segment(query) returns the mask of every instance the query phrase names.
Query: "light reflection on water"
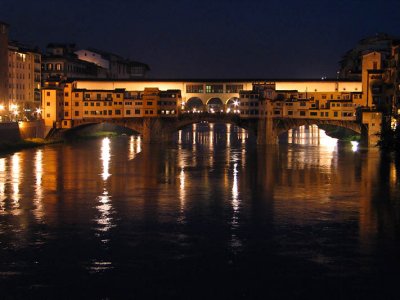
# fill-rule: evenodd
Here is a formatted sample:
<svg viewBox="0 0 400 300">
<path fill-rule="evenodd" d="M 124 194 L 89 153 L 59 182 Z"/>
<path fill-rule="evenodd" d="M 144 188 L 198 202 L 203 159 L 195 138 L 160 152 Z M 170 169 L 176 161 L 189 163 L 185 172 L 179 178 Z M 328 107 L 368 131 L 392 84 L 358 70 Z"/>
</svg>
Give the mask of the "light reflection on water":
<svg viewBox="0 0 400 300">
<path fill-rule="evenodd" d="M 372 281 L 391 273 L 387 266 L 400 267 L 398 259 L 400 224 L 398 160 L 381 156 L 377 150 L 359 151 L 330 139 L 313 127 L 288 134 L 288 143 L 269 147 L 258 147 L 251 134 L 232 125 L 208 124 L 200 123 L 177 132 L 177 143 L 162 146 L 144 145 L 138 136 L 91 140 L 71 145 L 56 145 L 33 149 L 0 158 L 0 258 L 0 271 L 26 274 L 26 283 L 16 282 L 15 286 L 36 284 L 50 286 L 77 276 L 85 284 L 92 275 L 109 283 L 109 290 L 94 280 L 89 288 L 109 291 L 144 289 L 150 277 L 152 282 L 164 282 L 178 294 L 178 282 L 191 288 L 199 277 L 214 283 L 225 276 L 233 282 L 213 288 L 249 295 L 246 287 L 264 290 L 267 281 L 271 290 L 282 281 L 296 290 L 296 279 L 309 288 L 308 281 L 325 287 L 321 274 L 325 274 L 334 281 L 356 283 L 359 275 Z M 262 271 L 260 287 L 254 277 Z M 15 283 L 5 276 L 6 288 Z"/>
</svg>

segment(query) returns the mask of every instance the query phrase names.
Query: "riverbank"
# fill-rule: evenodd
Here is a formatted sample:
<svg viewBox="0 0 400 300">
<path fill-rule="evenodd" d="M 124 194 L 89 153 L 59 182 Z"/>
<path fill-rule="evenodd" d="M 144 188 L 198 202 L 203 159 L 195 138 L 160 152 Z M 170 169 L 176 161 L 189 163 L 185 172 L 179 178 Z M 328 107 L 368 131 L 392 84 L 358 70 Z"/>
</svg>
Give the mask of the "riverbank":
<svg viewBox="0 0 400 300">
<path fill-rule="evenodd" d="M 26 149 L 38 147 L 43 146 L 49 144 L 59 143 L 63 141 L 61 140 L 47 140 L 40 138 L 29 138 L 31 139 L 26 139 L 14 142 L 4 142 L 0 144 L 0 154 L 7 154 L 15 152 Z"/>
<path fill-rule="evenodd" d="M 16 152 L 21 150 L 39 147 L 46 145 L 60 143 L 77 140 L 83 140 L 94 139 L 104 137 L 111 137 L 119 135 L 114 132 L 97 132 L 92 134 L 82 135 L 76 136 L 72 138 L 72 137 L 60 139 L 56 139 L 48 140 L 41 138 L 30 138 L 12 142 L 11 141 L 7 142 L 0 143 L 0 154 L 8 154 Z"/>
</svg>

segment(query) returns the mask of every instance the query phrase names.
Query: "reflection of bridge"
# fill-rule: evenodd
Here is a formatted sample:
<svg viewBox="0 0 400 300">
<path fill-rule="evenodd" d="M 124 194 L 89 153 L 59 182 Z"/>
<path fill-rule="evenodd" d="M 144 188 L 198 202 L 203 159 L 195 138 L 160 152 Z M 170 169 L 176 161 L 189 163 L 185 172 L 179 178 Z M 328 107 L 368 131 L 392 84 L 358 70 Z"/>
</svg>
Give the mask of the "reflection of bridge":
<svg viewBox="0 0 400 300">
<path fill-rule="evenodd" d="M 279 135 L 291 129 L 304 125 L 332 125 L 349 129 L 360 135 L 363 131 L 363 126 L 359 122 L 343 120 L 333 120 L 294 118 L 241 118 L 239 114 L 217 113 L 210 113 L 204 112 L 202 113 L 189 113 L 176 115 L 175 117 L 168 117 L 118 118 L 110 118 L 106 119 L 100 118 L 88 118 L 79 123 L 79 125 L 72 128 L 72 130 L 78 130 L 83 126 L 88 126 L 100 123 L 109 123 L 114 125 L 128 128 L 142 135 L 144 142 L 151 142 L 170 141 L 175 132 L 189 125 L 202 122 L 217 123 L 229 123 L 245 129 L 254 133 L 257 137 L 257 142 L 261 144 L 266 144 L 276 143 Z"/>
</svg>

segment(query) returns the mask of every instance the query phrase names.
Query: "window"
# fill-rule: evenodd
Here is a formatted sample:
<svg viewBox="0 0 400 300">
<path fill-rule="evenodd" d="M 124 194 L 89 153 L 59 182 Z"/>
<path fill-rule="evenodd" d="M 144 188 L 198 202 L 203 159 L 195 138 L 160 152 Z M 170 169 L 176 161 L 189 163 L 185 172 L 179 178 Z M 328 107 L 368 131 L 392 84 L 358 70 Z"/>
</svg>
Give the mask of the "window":
<svg viewBox="0 0 400 300">
<path fill-rule="evenodd" d="M 50 114 L 47 114 L 46 117 L 49 118 L 50 118 Z"/>
<path fill-rule="evenodd" d="M 61 71 L 62 69 L 62 65 L 59 63 L 58 62 L 55 66 L 55 67 L 57 71 Z"/>
<path fill-rule="evenodd" d="M 204 92 L 203 87 L 203 85 L 187 85 L 186 88 L 186 92 L 189 93 L 202 93 Z"/>
<path fill-rule="evenodd" d="M 116 97 L 119 98 L 121 97 L 121 94 L 116 94 Z"/>
<path fill-rule="evenodd" d="M 115 111 L 115 115 L 121 115 L 121 110 L 120 109 L 116 109 Z"/>
<path fill-rule="evenodd" d="M 88 102 L 84 102 L 84 106 L 88 106 Z"/>
<path fill-rule="evenodd" d="M 47 91 L 46 96 L 50 96 L 50 92 L 48 92 Z"/>
<path fill-rule="evenodd" d="M 149 106 L 153 105 L 152 104 L 152 101 L 147 101 L 146 105 L 147 104 Z"/>
<path fill-rule="evenodd" d="M 310 116 L 317 116 L 317 112 L 310 112 Z"/>
<path fill-rule="evenodd" d="M 293 111 L 289 110 L 288 113 L 288 115 L 293 115 Z"/>
<path fill-rule="evenodd" d="M 213 84 L 211 85 L 206 85 L 206 93 L 223 93 L 223 85 Z"/>
<path fill-rule="evenodd" d="M 131 115 L 131 110 L 126 110 L 126 114 L 129 115 Z"/>
<path fill-rule="evenodd" d="M 306 111 L 300 111 L 300 116 L 306 116 Z"/>
<path fill-rule="evenodd" d="M 100 102 L 96 102 L 96 106 L 100 106 Z"/>
<path fill-rule="evenodd" d="M 67 92 L 65 92 L 64 96 L 67 97 L 69 96 L 69 93 Z"/>
<path fill-rule="evenodd" d="M 75 93 L 75 97 L 79 97 L 79 93 Z"/>
<path fill-rule="evenodd" d="M 135 114 L 140 114 L 140 110 L 138 109 L 136 109 L 135 112 Z"/>
<path fill-rule="evenodd" d="M 69 102 L 65 102 L 64 105 L 65 106 L 69 106 Z"/>
<path fill-rule="evenodd" d="M 67 110 L 64 115 L 67 117 L 69 116 L 69 112 Z"/>
<path fill-rule="evenodd" d="M 226 93 L 237 93 L 242 90 L 243 90 L 243 85 L 237 84 L 234 84 L 230 85 L 226 85 Z"/>
<path fill-rule="evenodd" d="M 92 102 L 91 101 L 90 106 L 94 106 L 94 102 Z"/>
<path fill-rule="evenodd" d="M 335 111 L 334 113 L 334 117 L 338 117 L 338 112 Z"/>
<path fill-rule="evenodd" d="M 50 106 L 50 102 L 48 102 L 47 101 L 46 106 Z"/>
<path fill-rule="evenodd" d="M 79 102 L 75 102 L 75 106 L 79 106 Z"/>
<path fill-rule="evenodd" d="M 101 94 L 97 94 L 96 96 L 98 100 L 99 99 L 100 101 L 101 97 Z"/>
<path fill-rule="evenodd" d="M 79 116 L 79 111 L 75 111 L 74 114 L 75 116 Z"/>
<path fill-rule="evenodd" d="M 108 110 L 108 115 L 112 115 L 112 110 Z"/>
</svg>

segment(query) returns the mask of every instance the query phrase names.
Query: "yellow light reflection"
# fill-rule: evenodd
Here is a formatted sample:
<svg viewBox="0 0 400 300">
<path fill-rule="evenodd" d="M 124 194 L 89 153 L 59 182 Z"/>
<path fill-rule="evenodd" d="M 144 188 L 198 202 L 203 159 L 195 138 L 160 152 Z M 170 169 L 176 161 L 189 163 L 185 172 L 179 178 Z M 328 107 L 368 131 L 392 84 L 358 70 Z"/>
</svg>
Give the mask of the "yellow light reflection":
<svg viewBox="0 0 400 300">
<path fill-rule="evenodd" d="M 212 123 L 210 124 L 209 125 L 210 129 L 209 134 L 209 139 L 210 151 L 213 151 L 214 145 L 214 124 Z M 210 157 L 211 159 L 211 156 Z"/>
<path fill-rule="evenodd" d="M 139 136 L 138 135 L 136 144 L 137 152 L 135 153 L 138 153 L 142 151 L 141 145 L 142 141 L 141 143 L 141 137 Z"/>
<path fill-rule="evenodd" d="M 43 151 L 39 149 L 36 153 L 35 158 L 35 196 L 34 200 L 35 208 L 34 214 L 38 220 L 42 220 L 42 219 L 44 215 L 42 202 L 43 198 L 42 182 L 43 168 Z"/>
<path fill-rule="evenodd" d="M 101 175 L 102 175 L 103 180 L 107 180 L 110 175 L 111 175 L 109 172 L 109 164 L 111 156 L 110 151 L 110 140 L 109 138 L 105 138 L 102 140 L 101 155 L 101 159 L 103 162 L 103 171 Z"/>
<path fill-rule="evenodd" d="M 180 216 L 178 220 L 179 223 L 185 223 L 185 215 L 184 217 L 186 202 L 186 198 L 185 179 L 185 171 L 183 166 L 182 168 L 179 176 L 180 186 L 179 192 L 180 206 Z"/>
<path fill-rule="evenodd" d="M 193 138 L 193 145 L 197 144 L 196 143 L 196 140 L 197 136 L 196 138 L 197 130 L 197 124 L 193 124 L 192 126 Z"/>
<path fill-rule="evenodd" d="M 231 124 L 226 124 L 226 128 L 227 132 L 226 130 L 227 134 L 226 132 L 227 147 L 230 147 L 231 143 Z"/>
<path fill-rule="evenodd" d="M 5 158 L 0 158 L 0 208 L 3 212 L 5 209 L 5 202 L 6 198 L 5 191 L 5 187 L 6 173 L 5 175 L 6 167 L 6 162 Z"/>
<path fill-rule="evenodd" d="M 178 144 L 182 144 L 182 130 L 179 130 L 178 133 Z"/>
<path fill-rule="evenodd" d="M 247 135 L 246 137 L 246 132 L 247 131 L 243 130 L 241 132 L 241 138 L 242 144 L 245 144 L 246 140 Z"/>
<path fill-rule="evenodd" d="M 134 158 L 136 153 L 135 152 L 135 148 L 134 141 L 135 143 L 134 136 L 131 136 L 129 142 L 129 158 L 127 159 L 132 160 Z"/>
</svg>

